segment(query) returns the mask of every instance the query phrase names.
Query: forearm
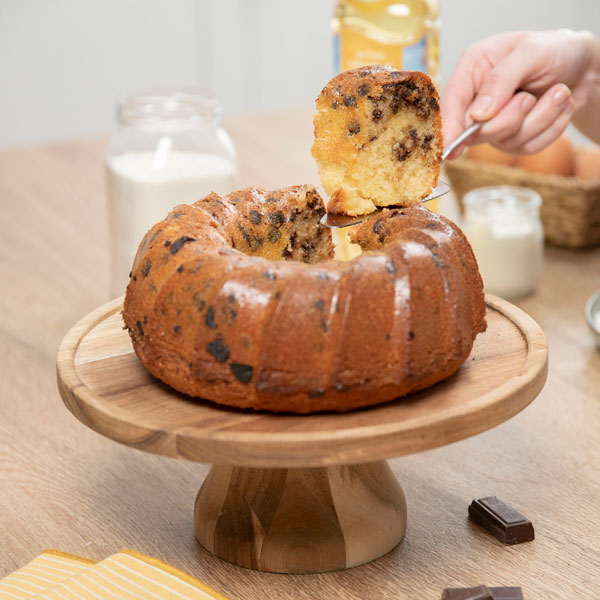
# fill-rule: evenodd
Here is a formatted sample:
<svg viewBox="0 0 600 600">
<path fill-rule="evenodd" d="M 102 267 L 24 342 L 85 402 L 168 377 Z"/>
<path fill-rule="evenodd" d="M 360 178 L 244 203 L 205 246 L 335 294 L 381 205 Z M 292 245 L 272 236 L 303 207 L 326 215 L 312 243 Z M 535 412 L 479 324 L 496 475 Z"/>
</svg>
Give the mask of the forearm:
<svg viewBox="0 0 600 600">
<path fill-rule="evenodd" d="M 590 34 L 586 34 L 586 46 L 590 55 L 589 67 L 584 76 L 584 81 L 581 87 L 581 98 L 575 98 L 576 104 L 580 104 L 573 117 L 572 122 L 581 132 L 592 139 L 596 142 L 600 143 L 600 39 Z"/>
</svg>

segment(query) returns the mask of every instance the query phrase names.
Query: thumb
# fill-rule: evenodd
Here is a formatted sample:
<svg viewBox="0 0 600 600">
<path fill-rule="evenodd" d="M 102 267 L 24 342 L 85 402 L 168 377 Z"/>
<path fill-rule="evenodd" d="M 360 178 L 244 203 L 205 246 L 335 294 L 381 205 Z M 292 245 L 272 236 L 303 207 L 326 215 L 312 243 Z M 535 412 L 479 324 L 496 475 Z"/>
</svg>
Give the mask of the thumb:
<svg viewBox="0 0 600 600">
<path fill-rule="evenodd" d="M 468 111 L 469 116 L 475 121 L 489 120 L 499 112 L 510 100 L 523 82 L 529 76 L 529 68 L 527 57 L 523 57 L 522 53 L 513 50 L 489 72 L 484 76 L 475 98 Z"/>
</svg>

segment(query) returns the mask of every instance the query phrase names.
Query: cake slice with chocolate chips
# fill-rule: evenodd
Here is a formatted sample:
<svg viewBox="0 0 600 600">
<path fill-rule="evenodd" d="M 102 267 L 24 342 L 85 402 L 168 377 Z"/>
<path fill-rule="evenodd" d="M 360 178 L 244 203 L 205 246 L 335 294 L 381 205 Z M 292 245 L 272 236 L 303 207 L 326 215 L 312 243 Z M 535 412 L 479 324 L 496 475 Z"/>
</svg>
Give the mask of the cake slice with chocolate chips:
<svg viewBox="0 0 600 600">
<path fill-rule="evenodd" d="M 397 71 L 390 67 L 375 65 L 344 72 L 330 81 L 316 100 L 317 112 L 314 119 L 315 140 L 312 149 L 313 156 L 317 162 L 322 183 L 329 197 L 328 212 L 356 215 L 369 213 L 379 206 L 406 205 L 417 202 L 426 197 L 437 184 L 440 169 L 443 145 L 438 94 L 429 77 L 421 72 Z"/>
</svg>

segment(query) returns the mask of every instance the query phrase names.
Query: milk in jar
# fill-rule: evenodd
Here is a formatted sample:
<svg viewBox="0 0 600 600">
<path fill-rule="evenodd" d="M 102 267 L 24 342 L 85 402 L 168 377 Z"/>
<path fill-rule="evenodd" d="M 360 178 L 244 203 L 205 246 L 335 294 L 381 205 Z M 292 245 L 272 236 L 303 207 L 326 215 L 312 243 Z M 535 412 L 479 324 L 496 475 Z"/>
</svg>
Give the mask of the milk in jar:
<svg viewBox="0 0 600 600">
<path fill-rule="evenodd" d="M 220 107 L 214 98 L 199 90 L 164 88 L 121 98 L 118 109 L 119 128 L 110 141 L 105 158 L 111 250 L 111 297 L 124 294 L 137 247 L 148 229 L 163 218 L 177 204 L 192 203 L 213 191 L 220 194 L 227 194 L 236 188 L 238 177 L 237 159 L 232 143 L 220 124 Z"/>
</svg>

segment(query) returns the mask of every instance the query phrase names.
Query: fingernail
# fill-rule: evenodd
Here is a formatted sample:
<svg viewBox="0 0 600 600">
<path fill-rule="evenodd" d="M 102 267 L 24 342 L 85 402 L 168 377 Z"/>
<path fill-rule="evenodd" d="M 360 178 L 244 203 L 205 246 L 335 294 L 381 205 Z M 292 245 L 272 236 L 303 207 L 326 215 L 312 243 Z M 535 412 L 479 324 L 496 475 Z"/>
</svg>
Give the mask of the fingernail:
<svg viewBox="0 0 600 600">
<path fill-rule="evenodd" d="M 561 106 L 567 102 L 570 97 L 570 93 L 565 87 L 561 87 L 554 93 L 553 97 L 553 101 L 556 105 Z"/>
<path fill-rule="evenodd" d="M 492 102 L 492 97 L 488 95 L 478 96 L 473 104 L 470 110 L 470 114 L 473 118 L 478 119 L 484 119 L 488 117 L 488 111 L 491 106 Z"/>
<path fill-rule="evenodd" d="M 530 95 L 526 95 L 523 99 L 521 105 L 521 107 L 524 112 L 528 112 L 532 109 L 536 102 L 536 98 Z"/>
</svg>

